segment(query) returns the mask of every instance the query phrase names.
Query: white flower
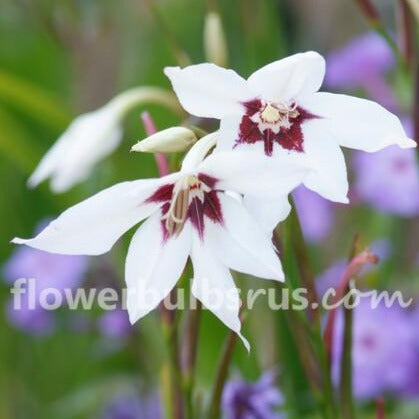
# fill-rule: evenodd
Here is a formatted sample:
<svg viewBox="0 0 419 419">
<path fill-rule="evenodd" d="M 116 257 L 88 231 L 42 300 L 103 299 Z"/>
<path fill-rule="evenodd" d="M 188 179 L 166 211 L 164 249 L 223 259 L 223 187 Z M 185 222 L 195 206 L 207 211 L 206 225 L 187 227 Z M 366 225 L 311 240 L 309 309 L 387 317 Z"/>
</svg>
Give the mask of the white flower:
<svg viewBox="0 0 419 419">
<path fill-rule="evenodd" d="M 78 116 L 71 124 L 42 159 L 28 181 L 29 187 L 35 187 L 48 178 L 51 178 L 51 188 L 53 192 L 58 193 L 65 192 L 76 184 L 85 180 L 98 162 L 113 152 L 118 146 L 122 138 L 122 130 L 121 123 L 123 118 L 132 107 L 144 102 L 157 102 L 176 109 L 178 105 L 176 100 L 166 91 L 158 88 L 146 87 L 142 87 L 126 91 L 117 96 L 104 106 L 94 111 Z"/>
<path fill-rule="evenodd" d="M 318 92 L 324 77 L 325 61 L 317 52 L 307 52 L 294 55 L 267 65 L 254 73 L 246 80 L 234 72 L 208 63 L 190 66 L 183 69 L 172 67 L 165 69 L 165 74 L 169 77 L 183 107 L 191 114 L 202 117 L 216 118 L 221 120 L 218 150 L 234 149 L 241 150 L 247 149 L 275 157 L 285 154 L 306 155 L 318 169 L 310 173 L 304 181 L 306 186 L 326 198 L 338 202 L 348 202 L 347 196 L 348 186 L 345 161 L 340 146 L 372 152 L 396 143 L 402 148 L 415 147 L 415 142 L 407 137 L 398 118 L 374 102 L 345 95 Z"/>
<path fill-rule="evenodd" d="M 262 278 L 283 281 L 283 273 L 281 264 L 272 244 L 271 237 L 265 234 L 243 205 L 240 196 L 245 193 L 259 199 L 269 199 L 278 189 L 285 195 L 298 184 L 308 169 L 305 165 L 297 164 L 286 158 L 280 166 L 262 155 L 258 157 L 248 152 L 223 152 L 211 155 L 202 161 L 216 141 L 216 134 L 210 134 L 196 143 L 185 157 L 181 171 L 159 179 L 140 180 L 117 184 L 68 209 L 34 238 L 26 240 L 17 238 L 12 242 L 55 253 L 97 255 L 109 251 L 119 237 L 133 226 L 146 219 L 134 235 L 127 255 L 125 276 L 128 289 L 127 305 L 131 322 L 135 322 L 157 306 L 176 284 L 190 255 L 194 270 L 192 293 L 230 328 L 240 335 L 239 307 L 240 301 L 229 268 Z M 222 301 L 211 302 L 214 291 Z M 275 176 L 269 178 L 265 174 L 265 167 Z M 153 295 L 152 301 L 146 301 L 145 296 Z"/>
</svg>

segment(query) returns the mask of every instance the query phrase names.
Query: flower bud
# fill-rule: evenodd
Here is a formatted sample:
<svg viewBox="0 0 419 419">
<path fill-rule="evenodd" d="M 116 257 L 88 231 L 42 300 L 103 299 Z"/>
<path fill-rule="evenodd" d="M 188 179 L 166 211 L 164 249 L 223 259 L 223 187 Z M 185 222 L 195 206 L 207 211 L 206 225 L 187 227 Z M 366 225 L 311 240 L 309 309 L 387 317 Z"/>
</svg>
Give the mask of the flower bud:
<svg viewBox="0 0 419 419">
<path fill-rule="evenodd" d="M 218 13 L 211 11 L 206 15 L 204 29 L 204 44 L 205 56 L 208 61 L 223 67 L 227 65 L 228 57 L 227 59 L 228 54 L 225 36 L 222 26 L 222 22 Z"/>
<path fill-rule="evenodd" d="M 172 152 L 181 152 L 188 148 L 197 141 L 195 133 L 190 129 L 183 127 L 172 127 L 158 132 L 135 144 L 131 149 L 131 151 L 156 153 L 157 152 L 169 153 Z"/>
</svg>

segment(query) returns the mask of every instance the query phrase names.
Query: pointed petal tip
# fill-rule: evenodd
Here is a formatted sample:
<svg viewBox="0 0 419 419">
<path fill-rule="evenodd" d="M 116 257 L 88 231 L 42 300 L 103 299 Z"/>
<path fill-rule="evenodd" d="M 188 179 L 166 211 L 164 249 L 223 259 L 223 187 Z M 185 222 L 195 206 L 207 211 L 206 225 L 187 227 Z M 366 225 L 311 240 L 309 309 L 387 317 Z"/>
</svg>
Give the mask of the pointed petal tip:
<svg viewBox="0 0 419 419">
<path fill-rule="evenodd" d="M 418 145 L 416 141 L 407 137 L 406 138 L 402 140 L 399 142 L 399 146 L 402 148 L 414 148 Z"/>
<path fill-rule="evenodd" d="M 171 75 L 173 75 L 177 72 L 181 70 L 182 69 L 178 66 L 167 66 L 169 67 L 165 67 L 163 71 L 166 76 L 170 78 Z"/>
<path fill-rule="evenodd" d="M 239 332 L 237 333 L 241 340 L 246 350 L 248 355 L 250 355 L 251 346 L 250 345 L 249 341 Z"/>
<path fill-rule="evenodd" d="M 15 244 L 24 244 L 28 241 L 27 239 L 23 239 L 18 237 L 13 238 L 10 242 L 10 243 Z"/>
<path fill-rule="evenodd" d="M 130 324 L 133 326 L 142 316 L 139 310 L 135 310 L 131 309 L 128 307 L 127 312 L 128 310 L 128 316 Z"/>
<path fill-rule="evenodd" d="M 138 142 L 131 147 L 130 152 L 142 152 L 143 150 L 143 148 L 141 144 L 141 141 Z"/>
</svg>

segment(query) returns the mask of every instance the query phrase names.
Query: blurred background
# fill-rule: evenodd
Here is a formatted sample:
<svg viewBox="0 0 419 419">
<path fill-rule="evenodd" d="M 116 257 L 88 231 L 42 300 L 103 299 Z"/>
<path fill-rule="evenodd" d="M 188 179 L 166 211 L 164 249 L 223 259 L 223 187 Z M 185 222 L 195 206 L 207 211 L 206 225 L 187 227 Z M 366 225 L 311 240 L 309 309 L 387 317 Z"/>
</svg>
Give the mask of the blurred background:
<svg viewBox="0 0 419 419">
<path fill-rule="evenodd" d="M 126 235 L 109 254 L 93 258 L 52 256 L 8 244 L 14 236 L 28 237 L 65 208 L 116 182 L 158 175 L 152 155 L 127 154 L 134 142 L 146 136 L 139 118 L 141 111 L 149 111 L 159 129 L 180 123 L 178 117 L 166 109 L 153 105 L 133 109 L 124 122 L 124 141 L 115 153 L 98 164 L 88 181 L 61 195 L 52 194 L 47 183 L 31 191 L 25 183 L 41 158 L 76 115 L 95 109 L 123 90 L 140 85 L 170 86 L 162 68 L 176 64 L 177 51 L 185 50 L 193 63 L 205 61 L 203 29 L 208 10 L 216 10 L 221 17 L 229 53 L 228 66 L 246 77 L 262 65 L 293 53 L 313 49 L 326 56 L 328 67 L 325 90 L 372 98 L 399 115 L 413 139 L 413 78 L 400 69 L 393 51 L 382 38 L 372 32 L 355 1 L 315 0 L 231 0 L 227 1 L 175 0 L 117 2 L 108 0 L 0 0 L 0 184 L 2 200 L 0 207 L 0 261 L 1 269 L 0 304 L 0 419 L 129 418 L 161 418 L 158 379 L 165 353 L 158 317 L 152 314 L 131 328 L 125 312 L 74 311 L 63 308 L 57 311 L 15 312 L 10 305 L 10 285 L 19 277 L 34 276 L 47 286 L 99 288 L 112 286 L 119 291 L 123 285 L 123 264 L 130 235 Z M 419 290 L 419 177 L 415 151 L 390 148 L 373 155 L 345 150 L 351 183 L 351 205 L 333 205 L 313 193 L 299 187 L 294 197 L 321 292 L 338 281 L 348 255 L 355 233 L 360 233 L 362 242 L 381 257 L 379 265 L 362 273 L 360 283 L 363 288 L 402 290 L 405 296 L 415 298 Z M 283 321 L 283 315 L 269 311 L 263 298 L 246 319 L 245 332 L 254 348 L 249 357 L 241 346 L 236 347 L 230 380 L 223 398 L 224 415 L 234 418 L 316 417 L 306 379 L 296 355 L 297 343 Z M 373 313 L 362 306 L 355 310 L 353 355 L 354 390 L 360 417 L 375 417 L 375 399 L 384 395 L 388 417 L 419 419 L 419 313 L 413 305 L 409 310 L 378 310 Z M 200 337 L 197 374 L 198 400 L 205 402 L 227 330 L 209 314 L 205 312 Z M 378 0 L 377 5 L 388 32 L 399 42 L 403 17 L 402 1 Z M 233 416 L 236 407 L 246 410 L 252 402 L 274 407 L 266 416 Z M 255 279 L 240 277 L 241 288 L 261 286 Z M 413 12 L 409 18 L 413 31 L 418 31 Z M 336 344 L 335 365 L 339 363 L 339 348 Z"/>
</svg>

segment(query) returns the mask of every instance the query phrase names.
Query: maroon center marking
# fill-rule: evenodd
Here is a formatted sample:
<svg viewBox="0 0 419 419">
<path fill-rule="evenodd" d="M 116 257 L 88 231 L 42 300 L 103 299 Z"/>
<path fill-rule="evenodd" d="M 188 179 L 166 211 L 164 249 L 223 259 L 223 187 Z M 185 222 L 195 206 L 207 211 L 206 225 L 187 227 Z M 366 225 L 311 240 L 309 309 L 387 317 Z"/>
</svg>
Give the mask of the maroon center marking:
<svg viewBox="0 0 419 419">
<path fill-rule="evenodd" d="M 300 152 L 304 152 L 304 136 L 302 130 L 302 124 L 306 121 L 319 117 L 312 114 L 301 107 L 297 107 L 298 116 L 290 119 L 291 126 L 288 128 L 282 126 L 276 134 L 272 129 L 268 128 L 261 131 L 258 123 L 251 119 L 254 115 L 263 110 L 264 106 L 260 100 L 256 99 L 243 104 L 245 108 L 245 113 L 242 118 L 239 127 L 238 139 L 236 139 L 235 146 L 242 144 L 253 144 L 260 142 L 264 142 L 264 151 L 266 155 L 271 156 L 273 152 L 274 144 L 276 143 L 285 149 Z"/>
<path fill-rule="evenodd" d="M 195 195 L 191 200 L 188 207 L 186 220 L 189 220 L 198 233 L 201 240 L 204 240 L 205 218 L 216 224 L 223 224 L 223 217 L 221 205 L 218 195 L 219 192 L 215 190 L 217 179 L 202 173 L 197 175 L 197 179 L 211 189 L 207 192 L 203 191 L 203 201 Z M 171 236 L 166 224 L 166 219 L 162 218 L 168 214 L 173 196 L 174 184 L 167 184 L 158 188 L 145 202 L 150 203 L 163 203 L 160 209 L 162 214 L 161 224 L 163 239 L 163 243 L 167 241 Z M 189 193 L 192 193 L 195 188 L 192 186 Z"/>
</svg>

